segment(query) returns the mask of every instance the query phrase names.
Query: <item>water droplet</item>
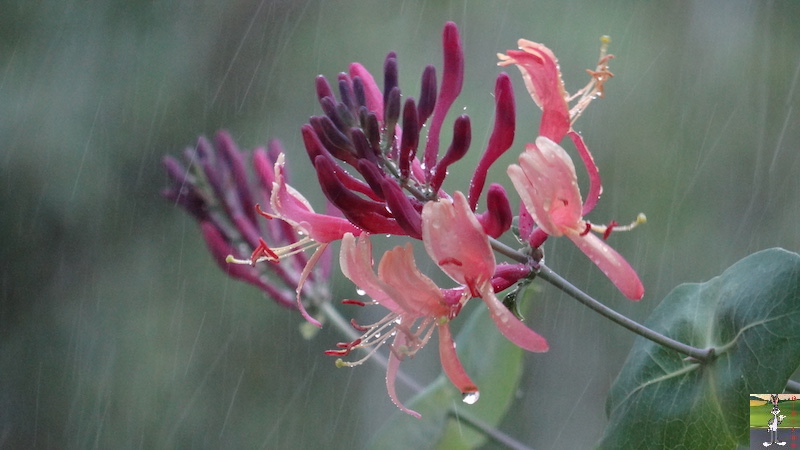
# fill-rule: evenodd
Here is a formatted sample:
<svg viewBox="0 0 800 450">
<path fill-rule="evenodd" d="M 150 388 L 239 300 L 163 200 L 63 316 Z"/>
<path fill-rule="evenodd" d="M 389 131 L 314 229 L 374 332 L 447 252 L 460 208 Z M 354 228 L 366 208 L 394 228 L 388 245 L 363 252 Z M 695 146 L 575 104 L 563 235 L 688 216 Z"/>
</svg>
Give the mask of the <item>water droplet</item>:
<svg viewBox="0 0 800 450">
<path fill-rule="evenodd" d="M 471 405 L 477 402 L 479 398 L 480 394 L 479 391 L 475 390 L 477 391 L 464 393 L 462 396 L 462 401 L 467 404 Z"/>
<path fill-rule="evenodd" d="M 358 288 L 357 290 L 356 288 L 356 292 L 359 296 L 363 296 L 367 293 L 362 289 Z"/>
</svg>

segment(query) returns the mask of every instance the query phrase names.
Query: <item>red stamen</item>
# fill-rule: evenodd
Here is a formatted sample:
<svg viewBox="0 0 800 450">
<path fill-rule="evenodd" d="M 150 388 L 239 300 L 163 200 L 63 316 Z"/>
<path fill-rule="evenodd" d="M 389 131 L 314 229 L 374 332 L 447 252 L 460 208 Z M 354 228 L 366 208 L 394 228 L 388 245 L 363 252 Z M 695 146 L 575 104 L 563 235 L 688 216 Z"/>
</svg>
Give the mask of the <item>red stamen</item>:
<svg viewBox="0 0 800 450">
<path fill-rule="evenodd" d="M 350 353 L 350 349 L 346 349 L 344 350 L 328 350 L 324 351 L 324 354 L 331 356 L 346 356 Z"/>
<path fill-rule="evenodd" d="M 606 229 L 602 236 L 603 240 L 607 240 L 607 239 L 613 230 L 613 228 L 617 226 L 618 224 L 619 223 L 613 220 L 606 226 Z"/>
<path fill-rule="evenodd" d="M 275 261 L 279 261 L 279 256 L 275 252 L 271 250 L 263 239 L 264 238 L 259 238 L 259 245 L 253 252 L 250 257 L 251 263 L 254 266 L 259 258 L 265 256 L 269 259 Z"/>
<path fill-rule="evenodd" d="M 259 204 L 256 204 L 255 206 L 256 212 L 267 219 L 272 219 L 277 217 L 275 216 L 274 216 L 262 210 Z"/>
<path fill-rule="evenodd" d="M 345 299 L 340 302 L 343 304 L 361 306 L 365 306 L 366 304 L 365 302 L 357 300 L 351 299 Z"/>
<path fill-rule="evenodd" d="M 591 230 L 591 223 L 587 222 L 586 221 L 585 230 L 581 233 L 578 235 L 583 236 L 584 236 L 588 234 Z"/>
<path fill-rule="evenodd" d="M 365 332 L 369 330 L 369 328 L 364 326 L 359 325 L 355 320 L 356 319 L 351 319 L 350 323 L 352 327 L 356 330 L 360 332 Z"/>
</svg>

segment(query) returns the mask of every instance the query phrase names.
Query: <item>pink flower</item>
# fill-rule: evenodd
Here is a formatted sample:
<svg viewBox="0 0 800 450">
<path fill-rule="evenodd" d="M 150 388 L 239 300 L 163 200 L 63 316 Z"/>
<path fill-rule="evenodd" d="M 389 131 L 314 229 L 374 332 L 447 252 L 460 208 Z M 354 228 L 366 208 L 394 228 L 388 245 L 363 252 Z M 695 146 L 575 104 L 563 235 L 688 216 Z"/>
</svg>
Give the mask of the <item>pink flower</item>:
<svg viewBox="0 0 800 450">
<path fill-rule="evenodd" d="M 564 149 L 547 137 L 539 136 L 534 144 L 528 144 L 525 151 L 519 157 L 519 165 L 510 165 L 507 171 L 525 207 L 541 230 L 551 236 L 567 236 L 592 260 L 626 297 L 635 300 L 642 299 L 644 289 L 636 273 L 623 257 L 596 235 L 590 233 L 593 226 L 582 218 L 583 205 L 578 185 L 574 164 Z M 598 231 L 609 231 L 601 226 Z"/>
<path fill-rule="evenodd" d="M 455 352 L 455 345 L 449 329 L 449 320 L 457 315 L 462 305 L 459 297 L 446 298 L 443 291 L 429 278 L 417 270 L 410 242 L 402 247 L 398 246 L 386 252 L 380 262 L 377 275 L 373 271 L 371 242 L 367 234 L 363 234 L 357 239 L 349 233 L 343 237 L 340 258 L 342 272 L 377 303 L 389 309 L 389 314 L 375 324 L 364 326 L 353 324 L 356 328 L 364 332 L 363 336 L 350 343 L 339 344 L 340 350 L 328 351 L 329 355 L 344 356 L 358 348 L 372 348 L 367 356 L 355 362 L 336 361 L 339 366 L 358 366 L 390 338 L 394 338 L 391 346 L 386 378 L 387 391 L 394 404 L 403 411 L 418 418 L 420 414 L 405 407 L 396 395 L 395 380 L 400 362 L 407 357 L 413 357 L 429 340 L 435 327 L 439 332 L 440 356 L 444 371 L 460 391 L 465 394 L 477 393 L 477 388 L 467 375 Z"/>
<path fill-rule="evenodd" d="M 227 263 L 249 264 L 254 265 L 261 261 L 277 262 L 282 258 L 297 254 L 311 248 L 316 248 L 310 259 L 307 260 L 300 275 L 296 291 L 296 305 L 305 319 L 316 326 L 321 328 L 321 323 L 309 315 L 301 299 L 302 289 L 311 272 L 330 242 L 341 239 L 347 233 L 358 233 L 362 231 L 343 218 L 316 213 L 305 198 L 297 191 L 285 182 L 284 154 L 280 154 L 275 162 L 270 202 L 272 213 L 264 212 L 256 205 L 260 214 L 268 219 L 278 218 L 289 224 L 301 238 L 287 246 L 272 248 L 262 239 L 248 260 L 242 260 L 228 255 Z M 261 160 L 256 160 L 256 170 L 263 173 L 265 169 Z"/>
<path fill-rule="evenodd" d="M 543 352 L 549 349 L 545 339 L 528 328 L 508 310 L 496 296 L 491 283 L 496 267 L 495 258 L 486 233 L 476 217 L 471 211 L 467 200 L 461 192 L 456 191 L 451 202 L 443 199 L 436 202 L 428 202 L 423 209 L 423 242 L 428 253 L 444 272 L 454 280 L 468 288 L 467 294 L 480 298 L 485 302 L 498 329 L 512 342 L 520 347 L 533 352 Z"/>
<path fill-rule="evenodd" d="M 530 351 L 543 352 L 549 348 L 545 339 L 525 326 L 496 297 L 492 284 L 496 268 L 494 256 L 487 236 L 463 194 L 456 192 L 453 199 L 426 203 L 422 213 L 422 236 L 427 252 L 448 275 L 461 285 L 456 288 L 443 290 L 417 269 L 410 244 L 387 251 L 380 262 L 377 275 L 373 272 L 371 245 L 366 233 L 357 239 L 351 234 L 346 234 L 342 242 L 340 262 L 343 273 L 377 303 L 389 309 L 390 313 L 377 323 L 368 326 L 354 325 L 365 334 L 353 342 L 339 344 L 340 350 L 332 350 L 327 354 L 343 356 L 358 348 L 372 348 L 370 354 L 393 337 L 386 378 L 388 393 L 393 402 L 404 412 L 419 417 L 418 413 L 408 409 L 398 399 L 395 388 L 395 379 L 399 364 L 405 357 L 411 357 L 427 343 L 433 332 L 434 326 L 438 330 L 440 359 L 445 373 L 462 394 L 477 398 L 478 390 L 465 371 L 458 358 L 448 322 L 456 317 L 465 303 L 472 297 L 479 297 L 484 300 L 497 327 L 513 343 Z M 368 357 L 352 362 L 338 362 L 339 365 L 356 366 Z"/>
</svg>

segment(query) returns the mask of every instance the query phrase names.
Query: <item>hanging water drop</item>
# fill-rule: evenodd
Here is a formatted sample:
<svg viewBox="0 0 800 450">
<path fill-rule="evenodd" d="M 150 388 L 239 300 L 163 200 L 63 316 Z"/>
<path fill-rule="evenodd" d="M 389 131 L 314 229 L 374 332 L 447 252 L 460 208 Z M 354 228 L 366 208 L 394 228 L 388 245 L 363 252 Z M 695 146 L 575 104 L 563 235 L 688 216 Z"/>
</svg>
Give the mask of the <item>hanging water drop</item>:
<svg viewBox="0 0 800 450">
<path fill-rule="evenodd" d="M 464 393 L 462 396 L 462 401 L 467 404 L 471 405 L 477 402 L 479 398 L 480 394 L 479 391 L 475 390 L 477 391 Z"/>
<path fill-rule="evenodd" d="M 357 287 L 356 292 L 359 296 L 364 296 L 366 293 L 363 289 L 358 288 Z"/>
</svg>

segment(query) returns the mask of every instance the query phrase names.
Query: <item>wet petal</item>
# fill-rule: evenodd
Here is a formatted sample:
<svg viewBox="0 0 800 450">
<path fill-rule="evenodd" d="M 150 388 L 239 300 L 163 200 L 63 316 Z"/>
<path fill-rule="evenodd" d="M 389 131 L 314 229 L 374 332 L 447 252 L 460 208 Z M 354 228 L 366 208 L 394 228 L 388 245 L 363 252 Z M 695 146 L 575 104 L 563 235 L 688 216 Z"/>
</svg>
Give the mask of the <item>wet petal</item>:
<svg viewBox="0 0 800 450">
<path fill-rule="evenodd" d="M 535 102 L 543 111 L 540 127 L 539 134 L 547 137 L 556 142 L 560 142 L 566 134 L 570 127 L 570 119 L 569 108 L 566 100 L 567 96 L 559 69 L 557 60 L 552 51 L 542 44 L 521 39 L 517 42 L 521 50 L 508 50 L 507 55 L 497 54 L 501 60 L 498 65 L 505 66 L 515 63 L 520 70 L 527 89 Z"/>
<path fill-rule="evenodd" d="M 395 381 L 401 360 L 397 356 L 395 352 L 391 350 L 388 361 L 386 377 L 386 385 L 388 394 L 393 403 L 404 412 L 419 419 L 422 416 L 417 412 L 406 408 L 399 399 L 396 392 Z M 405 346 L 407 340 L 405 334 L 400 331 L 396 336 L 392 346 L 395 348 L 399 348 Z"/>
<path fill-rule="evenodd" d="M 624 258 L 604 241 L 592 233 L 589 233 L 582 236 L 578 234 L 569 234 L 567 235 L 613 283 L 625 296 L 632 300 L 638 300 L 642 298 L 644 293 L 644 288 L 638 276 L 634 270 Z"/>
<path fill-rule="evenodd" d="M 496 296 L 490 283 L 482 291 L 482 298 L 489 309 L 490 314 L 498 329 L 507 339 L 516 345 L 526 350 L 533 352 L 546 352 L 549 348 L 547 341 L 540 335 L 526 326 L 509 311 Z"/>
<path fill-rule="evenodd" d="M 423 232 L 423 242 L 428 253 L 441 269 L 457 282 L 468 285 L 482 282 L 491 278 L 495 268 L 495 259 L 486 232 L 470 209 L 467 200 L 461 192 L 456 191 L 452 202 L 442 199 L 437 202 L 427 202 L 422 211 Z"/>
<path fill-rule="evenodd" d="M 478 392 L 478 388 L 469 377 L 459 359 L 456 352 L 456 349 L 452 334 L 449 328 L 449 321 L 438 325 L 439 333 L 439 349 L 440 359 L 444 372 L 453 384 L 459 389 L 462 394 L 469 394 Z"/>
<path fill-rule="evenodd" d="M 582 204 L 574 165 L 568 154 L 557 144 L 547 138 L 539 136 L 534 146 L 529 144 L 519 158 L 519 166 L 512 165 L 508 168 L 508 173 L 524 204 L 538 226 L 551 235 L 558 236 L 569 230 L 577 230 L 580 225 Z"/>
<path fill-rule="evenodd" d="M 449 308 L 444 302 L 441 291 L 433 281 L 418 270 L 414 258 L 411 244 L 407 243 L 404 247 L 398 246 L 386 252 L 381 259 L 379 266 L 378 273 L 380 280 L 387 285 L 384 289 L 403 310 L 415 316 L 429 316 L 436 317 L 447 315 Z"/>
<path fill-rule="evenodd" d="M 372 252 L 371 242 L 367 234 L 362 234 L 358 239 L 351 233 L 346 233 L 342 239 L 340 254 L 340 265 L 343 274 L 361 289 L 371 298 L 391 311 L 399 313 L 404 312 L 385 291 L 385 286 L 378 278 L 373 271 Z"/>
</svg>

